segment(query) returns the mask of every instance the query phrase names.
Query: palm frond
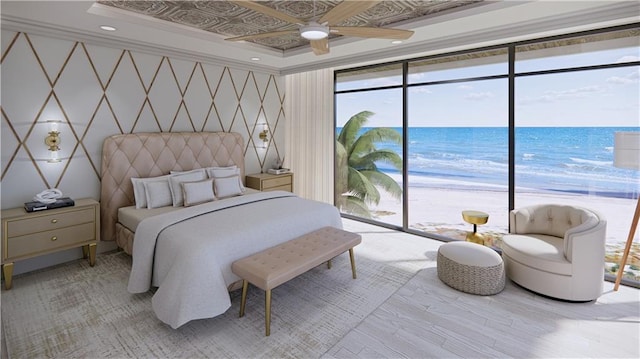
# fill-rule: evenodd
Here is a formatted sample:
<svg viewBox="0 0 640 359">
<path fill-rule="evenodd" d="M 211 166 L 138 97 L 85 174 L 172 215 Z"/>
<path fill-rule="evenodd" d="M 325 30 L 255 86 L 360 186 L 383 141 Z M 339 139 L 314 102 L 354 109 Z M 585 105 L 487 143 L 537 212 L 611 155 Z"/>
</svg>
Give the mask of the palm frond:
<svg viewBox="0 0 640 359">
<path fill-rule="evenodd" d="M 363 201 L 356 197 L 347 196 L 345 198 L 344 205 L 340 208 L 342 212 L 355 215 L 366 218 L 371 218 L 371 214 L 369 209 L 367 205 Z"/>
<path fill-rule="evenodd" d="M 361 172 L 350 167 L 349 170 L 348 184 L 349 192 L 350 193 L 364 201 L 366 203 L 372 203 L 377 205 L 380 200 L 380 194 L 378 190 L 375 185 L 370 182 L 368 178 L 361 173 Z"/>
<path fill-rule="evenodd" d="M 362 111 L 352 116 L 347 122 L 342 129 L 338 137 L 337 141 L 342 144 L 347 151 L 351 148 L 358 134 L 362 127 L 374 113 L 369 111 Z"/>
<path fill-rule="evenodd" d="M 377 166 L 373 166 L 370 164 L 374 164 L 377 162 L 387 163 L 392 165 L 398 170 L 402 169 L 402 158 L 398 154 L 391 150 L 386 149 L 382 149 L 368 154 L 356 160 L 351 161 L 350 166 L 367 169 L 373 169 L 374 167 L 377 171 Z"/>
<path fill-rule="evenodd" d="M 360 171 L 371 183 L 382 188 L 386 192 L 390 194 L 395 200 L 400 200 L 403 192 L 400 186 L 393 178 L 382 172 L 376 171 Z"/>
<path fill-rule="evenodd" d="M 351 148 L 347 149 L 350 158 L 357 156 L 361 156 L 376 150 L 375 143 L 393 143 L 398 145 L 402 143 L 402 135 L 395 130 L 390 128 L 375 128 L 367 131 L 357 138 Z"/>
</svg>

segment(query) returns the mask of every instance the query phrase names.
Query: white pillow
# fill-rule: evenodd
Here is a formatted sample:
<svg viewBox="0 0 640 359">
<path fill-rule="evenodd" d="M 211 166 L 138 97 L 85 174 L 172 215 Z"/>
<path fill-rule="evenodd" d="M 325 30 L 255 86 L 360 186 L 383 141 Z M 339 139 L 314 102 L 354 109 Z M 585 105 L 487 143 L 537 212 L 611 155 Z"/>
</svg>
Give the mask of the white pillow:
<svg viewBox="0 0 640 359">
<path fill-rule="evenodd" d="M 168 181 L 152 181 L 146 182 L 144 184 L 146 194 L 147 208 L 151 209 L 155 208 L 164 207 L 172 205 L 172 198 L 170 189 Z"/>
<path fill-rule="evenodd" d="M 144 178 L 131 178 L 134 190 L 134 197 L 137 210 L 138 209 L 147 207 L 146 193 L 144 183 L 148 182 L 157 181 L 168 181 L 169 175 L 164 175 L 164 176 Z"/>
<path fill-rule="evenodd" d="M 181 182 L 183 192 L 184 206 L 191 206 L 215 200 L 213 185 L 213 179 L 207 179 L 202 181 L 192 182 Z"/>
<path fill-rule="evenodd" d="M 170 189 L 172 198 L 172 202 L 174 207 L 182 206 L 184 202 L 183 201 L 183 197 L 181 183 L 184 182 L 191 182 L 203 180 L 207 178 L 206 174 L 204 170 L 200 169 L 201 170 L 188 171 L 188 172 L 173 174 L 169 177 Z"/>
<path fill-rule="evenodd" d="M 237 195 L 241 195 L 243 192 L 239 185 L 239 176 L 234 176 L 214 178 L 214 188 L 216 197 L 221 198 Z"/>
<path fill-rule="evenodd" d="M 207 173 L 209 178 L 224 178 L 236 175 L 238 176 L 239 184 L 242 192 L 244 192 L 245 188 L 240 178 L 240 170 L 237 166 L 233 165 L 234 166 L 222 167 L 211 167 L 207 168 Z"/>
<path fill-rule="evenodd" d="M 171 175 L 176 174 L 182 174 L 194 172 L 204 172 L 206 176 L 206 169 L 204 168 L 198 168 L 200 169 L 196 169 L 185 171 L 181 171 L 171 170 L 170 173 Z"/>
</svg>

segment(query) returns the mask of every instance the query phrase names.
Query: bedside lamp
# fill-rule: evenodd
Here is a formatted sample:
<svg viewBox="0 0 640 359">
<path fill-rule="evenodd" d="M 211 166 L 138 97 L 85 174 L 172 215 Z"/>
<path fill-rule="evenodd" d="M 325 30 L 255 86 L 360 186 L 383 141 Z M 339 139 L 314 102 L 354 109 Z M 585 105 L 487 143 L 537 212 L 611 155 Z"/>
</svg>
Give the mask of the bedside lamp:
<svg viewBox="0 0 640 359">
<path fill-rule="evenodd" d="M 614 167 L 623 168 L 640 170 L 640 132 L 616 132 L 614 146 Z M 618 290 L 624 271 L 626 263 L 638 224 L 640 217 L 640 194 L 638 200 L 627 240 L 618 271 L 614 287 L 614 291 Z"/>
</svg>

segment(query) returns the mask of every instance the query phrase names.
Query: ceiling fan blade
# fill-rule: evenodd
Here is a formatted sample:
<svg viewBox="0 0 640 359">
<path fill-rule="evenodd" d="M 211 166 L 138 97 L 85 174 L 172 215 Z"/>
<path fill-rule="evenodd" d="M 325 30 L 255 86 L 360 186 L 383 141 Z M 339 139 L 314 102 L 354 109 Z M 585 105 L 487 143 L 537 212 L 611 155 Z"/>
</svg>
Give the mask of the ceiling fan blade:
<svg viewBox="0 0 640 359">
<path fill-rule="evenodd" d="M 329 53 L 329 45 L 327 37 L 322 39 L 318 40 L 311 40 L 310 43 L 312 49 L 315 55 L 321 55 Z"/>
<path fill-rule="evenodd" d="M 251 40 L 263 38 L 273 37 L 285 35 L 290 34 L 298 34 L 299 30 L 295 29 L 297 30 L 288 30 L 268 32 L 248 35 L 235 37 L 227 38 L 224 40 L 232 41 L 236 41 Z"/>
<path fill-rule="evenodd" d="M 394 39 L 403 40 L 408 39 L 413 35 L 414 31 L 408 30 L 389 28 L 361 27 L 351 27 L 331 26 L 329 32 L 340 35 L 368 38 Z"/>
<path fill-rule="evenodd" d="M 229 2 L 255 11 L 263 14 L 269 16 L 294 24 L 303 25 L 304 21 L 294 17 L 281 12 L 272 8 L 262 5 L 257 2 L 251 1 L 239 1 L 233 0 Z"/>
<path fill-rule="evenodd" d="M 321 24 L 328 23 L 328 25 L 332 25 L 361 13 L 374 6 L 381 1 L 378 0 L 344 0 L 322 16 L 317 22 Z"/>
</svg>

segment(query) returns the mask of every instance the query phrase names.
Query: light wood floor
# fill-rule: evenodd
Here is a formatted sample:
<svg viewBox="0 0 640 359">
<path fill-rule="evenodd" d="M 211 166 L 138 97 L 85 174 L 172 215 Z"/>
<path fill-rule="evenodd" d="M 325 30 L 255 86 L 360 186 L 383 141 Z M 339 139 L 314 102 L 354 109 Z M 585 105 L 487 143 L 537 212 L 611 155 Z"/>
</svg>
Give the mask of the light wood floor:
<svg viewBox="0 0 640 359">
<path fill-rule="evenodd" d="M 375 250 L 361 251 L 357 255 L 373 257 L 409 269 L 421 268 L 414 277 L 367 317 L 324 355 L 324 357 L 353 358 L 421 358 L 434 357 L 493 358 L 506 357 L 529 358 L 640 358 L 640 290 L 623 286 L 618 292 L 612 292 L 613 284 L 605 281 L 605 293 L 596 301 L 588 303 L 568 303 L 539 296 L 508 281 L 505 290 L 497 295 L 484 297 L 459 292 L 445 285 L 437 278 L 435 258 L 440 242 L 434 241 L 352 221 L 345 220 L 345 229 L 362 233 L 365 240 L 374 244 Z"/>
</svg>

